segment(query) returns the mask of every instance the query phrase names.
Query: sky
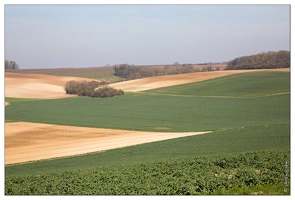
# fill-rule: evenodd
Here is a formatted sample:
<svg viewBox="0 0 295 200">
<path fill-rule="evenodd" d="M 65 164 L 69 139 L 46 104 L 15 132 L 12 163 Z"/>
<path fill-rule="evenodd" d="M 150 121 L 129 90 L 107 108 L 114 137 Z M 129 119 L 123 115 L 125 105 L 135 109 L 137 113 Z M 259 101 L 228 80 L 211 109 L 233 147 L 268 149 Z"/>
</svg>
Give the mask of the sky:
<svg viewBox="0 0 295 200">
<path fill-rule="evenodd" d="M 222 62 L 232 60 L 237 57 L 270 51 L 290 50 L 290 5 L 17 5 L 5 4 L 4 9 L 4 59 L 16 61 L 21 69 L 38 68 L 68 68 L 93 67 L 127 63 L 128 64 L 141 65 L 172 64 L 176 62 L 187 63 Z"/>
</svg>

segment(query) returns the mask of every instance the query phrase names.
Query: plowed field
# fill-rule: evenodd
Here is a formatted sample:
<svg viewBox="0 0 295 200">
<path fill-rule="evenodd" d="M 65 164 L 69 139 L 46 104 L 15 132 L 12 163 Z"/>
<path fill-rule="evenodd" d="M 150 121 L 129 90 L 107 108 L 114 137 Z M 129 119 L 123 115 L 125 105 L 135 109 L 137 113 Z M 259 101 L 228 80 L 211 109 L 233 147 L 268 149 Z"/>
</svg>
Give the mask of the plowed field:
<svg viewBox="0 0 295 200">
<path fill-rule="evenodd" d="M 5 97 L 26 98 L 52 99 L 57 98 L 65 98 L 73 96 L 65 93 L 64 87 L 66 83 L 71 80 L 78 80 L 76 81 L 85 80 L 92 80 L 92 79 L 72 77 L 62 76 L 57 76 L 38 74 L 27 74 L 15 73 L 5 72 Z"/>
<path fill-rule="evenodd" d="M 108 129 L 66 126 L 47 124 L 20 122 L 5 123 L 5 164 L 9 164 L 39 160 L 44 159 L 48 159 L 57 157 L 68 156 L 117 148 L 135 145 L 150 142 L 170 139 L 175 138 L 195 135 L 209 133 L 207 132 L 187 132 L 183 133 L 155 132 L 144 132 Z"/>
</svg>

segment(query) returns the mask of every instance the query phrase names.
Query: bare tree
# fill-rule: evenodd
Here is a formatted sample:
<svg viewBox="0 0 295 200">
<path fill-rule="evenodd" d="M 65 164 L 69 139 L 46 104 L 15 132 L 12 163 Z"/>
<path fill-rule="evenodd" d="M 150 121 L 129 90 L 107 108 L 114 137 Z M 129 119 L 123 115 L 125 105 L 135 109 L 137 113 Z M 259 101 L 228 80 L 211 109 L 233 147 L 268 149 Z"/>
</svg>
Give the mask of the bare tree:
<svg viewBox="0 0 295 200">
<path fill-rule="evenodd" d="M 19 65 L 14 61 L 11 61 L 5 60 L 5 69 L 19 69 Z"/>
</svg>

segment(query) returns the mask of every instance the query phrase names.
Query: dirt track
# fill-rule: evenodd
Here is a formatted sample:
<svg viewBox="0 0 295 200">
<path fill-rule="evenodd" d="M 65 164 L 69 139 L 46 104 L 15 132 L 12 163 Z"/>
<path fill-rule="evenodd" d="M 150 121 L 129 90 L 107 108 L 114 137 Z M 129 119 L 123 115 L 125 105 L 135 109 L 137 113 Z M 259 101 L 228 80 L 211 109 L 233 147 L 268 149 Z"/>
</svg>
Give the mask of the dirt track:
<svg viewBox="0 0 295 200">
<path fill-rule="evenodd" d="M 5 164 L 10 164 L 59 157 L 106 150 L 140 144 L 150 142 L 195 135 L 207 133 L 209 132 L 189 132 L 181 133 L 147 132 L 131 131 L 82 127 L 62 126 L 46 124 L 19 122 L 5 123 Z"/>
</svg>

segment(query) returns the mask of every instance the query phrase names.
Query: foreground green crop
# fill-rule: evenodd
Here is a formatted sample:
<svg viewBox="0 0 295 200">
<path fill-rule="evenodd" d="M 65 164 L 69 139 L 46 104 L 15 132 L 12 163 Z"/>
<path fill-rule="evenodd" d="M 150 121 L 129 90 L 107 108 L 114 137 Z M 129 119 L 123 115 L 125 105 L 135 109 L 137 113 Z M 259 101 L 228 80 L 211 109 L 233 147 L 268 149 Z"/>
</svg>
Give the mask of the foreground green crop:
<svg viewBox="0 0 295 200">
<path fill-rule="evenodd" d="M 214 195 L 290 195 L 290 184 L 289 182 L 285 185 L 284 183 L 272 184 L 267 184 L 251 186 L 235 187 L 232 188 L 228 190 L 223 189 L 214 191 L 213 194 Z"/>
<path fill-rule="evenodd" d="M 285 174 L 286 164 L 290 163 L 290 151 L 260 151 L 258 152 L 233 154 L 211 157 L 195 157 L 180 159 L 130 165 L 110 166 L 80 169 L 81 170 L 70 170 L 53 173 L 42 173 L 29 176 L 13 176 L 5 179 L 5 195 L 43 195 L 47 194 L 52 195 L 153 195 L 195 195 L 199 194 L 206 195 L 222 190 L 229 190 L 233 188 L 239 188 L 259 185 L 282 184 L 286 182 L 285 189 L 289 192 L 290 173 Z"/>
</svg>

